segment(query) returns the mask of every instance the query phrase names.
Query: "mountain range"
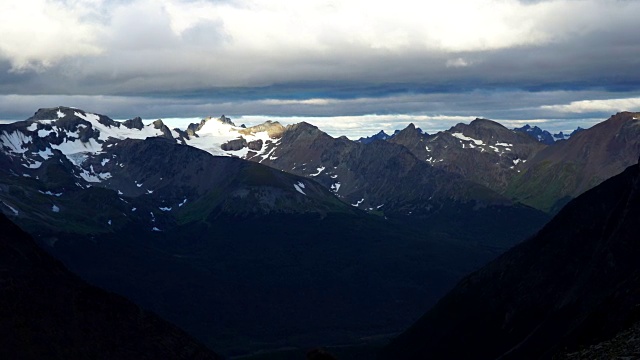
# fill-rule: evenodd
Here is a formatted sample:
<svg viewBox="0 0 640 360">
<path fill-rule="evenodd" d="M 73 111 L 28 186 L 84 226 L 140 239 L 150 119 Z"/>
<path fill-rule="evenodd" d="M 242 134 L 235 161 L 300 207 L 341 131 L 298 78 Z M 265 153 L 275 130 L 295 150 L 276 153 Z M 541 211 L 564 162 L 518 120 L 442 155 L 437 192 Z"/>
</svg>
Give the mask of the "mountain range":
<svg viewBox="0 0 640 360">
<path fill-rule="evenodd" d="M 459 124 L 448 130 L 429 135 L 425 135 L 411 124 L 388 141 L 402 145 L 411 151 L 417 158 L 429 163 L 434 167 L 441 168 L 487 187 L 510 200 L 522 203 L 552 214 L 556 212 L 571 199 L 635 163 L 640 145 L 638 139 L 640 135 L 640 113 L 622 112 L 591 128 L 574 132 L 568 140 L 546 145 L 520 131 L 510 130 L 496 122 L 484 119 L 477 119 L 468 124 Z"/>
<path fill-rule="evenodd" d="M 536 126 L 532 127 L 527 124 L 525 126 L 518 128 L 512 130 L 520 132 L 527 134 L 538 141 L 543 143 L 547 145 L 551 145 L 557 141 L 561 140 L 565 140 L 585 129 L 579 127 L 570 133 L 571 134 L 566 134 L 561 131 L 559 133 L 553 134 Z"/>
<path fill-rule="evenodd" d="M 208 346 L 226 355 L 242 355 L 253 351 L 283 347 L 354 343 L 363 337 L 399 333 L 464 276 L 536 232 L 567 201 L 635 163 L 638 153 L 638 113 L 621 113 L 566 140 L 547 145 L 523 133 L 482 118 L 430 135 L 411 125 L 389 138 L 367 142 L 332 137 L 306 122 L 287 126 L 269 121 L 254 127 L 236 126 L 229 117 L 207 118 L 184 129 L 171 129 L 160 119 L 146 126 L 139 117 L 122 122 L 78 109 L 62 107 L 39 110 L 28 120 L 0 126 L 0 210 L 34 237 L 39 244 L 88 282 L 127 297 L 181 327 Z"/>
</svg>

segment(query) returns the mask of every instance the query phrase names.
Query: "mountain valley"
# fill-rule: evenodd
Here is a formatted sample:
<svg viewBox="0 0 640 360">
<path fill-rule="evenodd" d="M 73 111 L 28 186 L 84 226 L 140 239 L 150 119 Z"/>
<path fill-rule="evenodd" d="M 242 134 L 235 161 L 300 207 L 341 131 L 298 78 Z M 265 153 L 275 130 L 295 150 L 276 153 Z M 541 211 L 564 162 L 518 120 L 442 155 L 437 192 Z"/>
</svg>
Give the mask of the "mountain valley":
<svg viewBox="0 0 640 360">
<path fill-rule="evenodd" d="M 251 127 L 237 126 L 227 117 L 204 119 L 183 129 L 170 129 L 161 119 L 145 125 L 139 117 L 122 122 L 74 108 L 41 109 L 26 121 L 0 126 L 0 211 L 29 233 L 45 249 L 88 282 L 124 296 L 184 329 L 204 344 L 228 357 L 292 346 L 303 347 L 360 343 L 361 338 L 392 335 L 401 332 L 463 277 L 537 232 L 564 203 L 625 168 L 638 153 L 637 113 L 621 113 L 594 127 L 549 145 L 484 118 L 430 136 L 412 125 L 388 137 L 365 142 L 332 137 L 306 122 L 285 126 L 273 121 Z"/>
</svg>

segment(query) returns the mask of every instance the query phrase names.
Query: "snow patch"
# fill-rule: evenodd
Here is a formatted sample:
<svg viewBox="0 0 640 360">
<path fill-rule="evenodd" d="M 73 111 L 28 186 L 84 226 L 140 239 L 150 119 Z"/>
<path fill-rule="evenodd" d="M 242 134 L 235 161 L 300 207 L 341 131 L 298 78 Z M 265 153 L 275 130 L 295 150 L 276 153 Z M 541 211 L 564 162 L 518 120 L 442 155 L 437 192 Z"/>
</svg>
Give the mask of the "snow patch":
<svg viewBox="0 0 640 360">
<path fill-rule="evenodd" d="M 53 154 L 50 148 L 45 148 L 47 149 L 38 152 L 37 154 L 42 158 L 45 160 L 49 159 Z"/>
<path fill-rule="evenodd" d="M 99 183 L 111 177 L 111 173 L 102 173 L 96 174 L 93 172 L 93 168 L 91 166 L 91 171 L 88 171 L 84 169 L 81 169 L 80 177 L 82 177 L 85 181 L 95 183 Z"/>
<path fill-rule="evenodd" d="M 103 166 L 103 167 L 111 160 L 107 158 L 103 159 L 101 162 L 101 166 Z"/>
<path fill-rule="evenodd" d="M 334 191 L 332 192 L 337 193 L 339 190 L 341 186 L 341 183 L 339 182 L 337 182 L 331 185 L 331 191 Z"/>
<path fill-rule="evenodd" d="M 23 164 L 21 165 L 27 168 L 34 169 L 35 169 L 39 168 L 42 164 L 42 162 L 36 161 L 34 161 L 34 162 L 28 165 Z"/>
<path fill-rule="evenodd" d="M 51 210 L 56 213 L 59 213 L 60 212 L 60 208 L 58 206 L 54 205 L 52 205 L 52 209 Z"/>
<path fill-rule="evenodd" d="M 159 207 L 159 210 L 166 212 L 170 211 L 173 209 L 170 207 Z"/>
<path fill-rule="evenodd" d="M 58 145 L 52 144 L 50 148 L 59 150 L 69 158 L 73 163 L 72 155 L 82 153 L 98 153 L 102 151 L 102 147 L 95 139 L 91 138 L 87 142 L 83 142 L 79 140 L 76 141 L 67 139 L 62 143 Z M 79 164 L 73 162 L 77 165 Z"/>
<path fill-rule="evenodd" d="M 483 145 L 483 141 L 481 140 L 474 139 L 466 136 L 461 133 L 452 133 L 451 135 L 461 140 L 468 141 L 472 141 L 477 145 Z"/>
<path fill-rule="evenodd" d="M 162 136 L 163 134 L 161 129 L 155 129 L 154 124 L 149 124 L 140 129 L 132 128 L 130 129 L 123 126 L 110 126 L 100 123 L 100 118 L 98 115 L 90 113 L 83 114 L 79 112 L 75 112 L 74 115 L 91 123 L 92 128 L 99 132 L 99 140 L 104 141 L 108 140 L 109 138 L 122 139 L 140 139 L 144 140 L 148 137 L 153 137 Z"/>
<path fill-rule="evenodd" d="M 50 191 L 48 191 L 44 192 L 39 190 L 40 193 L 43 194 L 51 196 L 59 197 L 64 193 L 53 193 Z"/>
<path fill-rule="evenodd" d="M 354 204 L 351 204 L 352 206 L 357 207 L 362 203 L 363 203 L 365 199 L 363 197 L 362 199 L 358 201 Z"/>
<path fill-rule="evenodd" d="M 203 150 L 208 152 L 215 156 L 236 156 L 242 158 L 246 158 L 250 149 L 246 146 L 239 150 L 233 151 L 226 151 L 222 150 L 221 145 L 226 143 L 231 140 L 243 138 L 247 141 L 247 143 L 258 140 L 262 140 L 263 146 L 259 153 L 255 156 L 261 156 L 262 158 L 259 162 L 269 159 L 277 146 L 272 147 L 269 152 L 265 154 L 265 150 L 273 140 L 269 136 L 267 131 L 251 133 L 244 128 L 221 122 L 216 119 L 209 119 L 204 124 L 202 128 L 197 132 L 197 136 L 192 136 L 188 139 L 184 139 L 186 144 Z"/>
<path fill-rule="evenodd" d="M 258 162 L 260 163 L 266 159 L 270 159 L 271 156 L 274 151 L 275 151 L 276 147 L 274 146 L 267 154 L 262 156 L 262 159 Z"/>
<path fill-rule="evenodd" d="M 158 228 L 157 227 L 153 227 L 152 230 L 152 231 L 156 232 L 160 232 L 163 231 Z"/>
<path fill-rule="evenodd" d="M 32 142 L 32 138 L 26 135 L 20 131 L 16 131 L 8 133 L 4 130 L 0 136 L 0 142 L 12 152 L 16 154 L 21 154 L 25 153 L 28 149 L 23 147 L 23 146 Z"/>
<path fill-rule="evenodd" d="M 187 200 L 187 198 L 186 198 L 177 206 L 181 207 L 186 204 Z"/>
<path fill-rule="evenodd" d="M 39 138 L 43 138 L 48 136 L 53 133 L 56 133 L 52 130 L 49 130 L 42 129 L 38 130 L 37 134 Z"/>
<path fill-rule="evenodd" d="M 325 167 L 323 166 L 321 167 L 319 167 L 316 169 L 317 173 L 309 175 L 310 176 L 314 177 L 320 175 L 325 169 Z"/>
<path fill-rule="evenodd" d="M 295 184 L 294 185 L 295 190 L 304 195 L 306 195 L 306 194 L 302 189 L 306 188 L 302 182 L 297 182 L 299 183 Z"/>
<path fill-rule="evenodd" d="M 511 147 L 513 146 L 513 144 L 503 143 L 498 142 L 497 141 L 496 146 Z"/>
</svg>

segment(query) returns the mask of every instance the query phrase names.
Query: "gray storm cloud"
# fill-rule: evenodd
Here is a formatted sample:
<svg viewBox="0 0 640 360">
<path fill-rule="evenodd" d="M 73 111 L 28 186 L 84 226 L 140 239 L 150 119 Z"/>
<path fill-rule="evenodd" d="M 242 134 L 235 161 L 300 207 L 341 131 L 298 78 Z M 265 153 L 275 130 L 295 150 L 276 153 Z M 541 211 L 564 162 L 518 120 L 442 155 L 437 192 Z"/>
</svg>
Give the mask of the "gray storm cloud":
<svg viewBox="0 0 640 360">
<path fill-rule="evenodd" d="M 415 116 L 486 116 L 505 120 L 568 119 L 603 116 L 618 106 L 636 107 L 640 81 L 640 39 L 637 35 L 637 15 L 640 11 L 640 2 L 616 0 L 557 0 L 541 1 L 493 0 L 409 1 L 313 0 L 297 2 L 282 0 L 210 1 L 200 0 L 118 1 L 96 0 L 27 0 L 0 3 L 0 118 L 21 118 L 41 106 L 74 105 L 69 101 L 116 117 L 135 116 L 161 117 L 218 114 L 325 117 L 402 114 Z"/>
</svg>

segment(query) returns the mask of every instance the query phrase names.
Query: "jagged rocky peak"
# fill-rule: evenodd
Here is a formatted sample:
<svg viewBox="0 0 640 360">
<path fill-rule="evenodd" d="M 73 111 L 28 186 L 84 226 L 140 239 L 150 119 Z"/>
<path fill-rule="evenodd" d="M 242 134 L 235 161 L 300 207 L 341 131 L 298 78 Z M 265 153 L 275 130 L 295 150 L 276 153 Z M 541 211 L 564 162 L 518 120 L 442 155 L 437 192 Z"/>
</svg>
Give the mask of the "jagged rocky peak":
<svg viewBox="0 0 640 360">
<path fill-rule="evenodd" d="M 553 134 L 546 130 L 544 130 L 537 126 L 531 127 L 528 123 L 522 127 L 512 129 L 516 132 L 523 133 L 528 135 L 539 142 L 547 145 L 551 145 L 560 140 L 568 140 L 572 136 L 585 129 L 579 127 L 570 133 L 566 133 L 562 131 L 558 133 Z"/>
<path fill-rule="evenodd" d="M 356 141 L 363 144 L 368 144 L 373 142 L 377 140 L 384 140 L 382 141 L 388 140 L 392 138 L 392 135 L 388 135 L 384 130 L 380 130 L 377 134 L 367 137 L 362 137 Z"/>
<path fill-rule="evenodd" d="M 145 126 L 144 125 L 141 118 L 139 117 L 135 117 L 135 118 L 127 120 L 122 123 L 125 128 L 143 130 L 141 129 Z"/>
<path fill-rule="evenodd" d="M 166 126 L 165 125 L 164 122 L 160 119 L 153 121 L 153 125 L 155 129 L 161 129 Z"/>
<path fill-rule="evenodd" d="M 153 122 L 153 124 L 154 128 L 162 131 L 162 136 L 168 139 L 174 139 L 174 138 L 171 131 L 164 123 L 161 119 L 159 119 Z"/>
<path fill-rule="evenodd" d="M 423 130 L 419 127 L 417 127 L 412 123 L 410 123 L 407 127 L 407 129 L 411 129 L 422 135 L 428 135 L 428 133 Z"/>
<path fill-rule="evenodd" d="M 303 122 L 298 123 L 290 125 L 289 125 L 285 128 L 286 132 L 300 132 L 313 133 L 317 132 L 320 133 L 321 131 L 319 128 L 309 123 L 303 121 Z"/>
<path fill-rule="evenodd" d="M 514 131 L 517 132 L 524 133 L 528 135 L 534 139 L 544 144 L 548 145 L 553 144 L 555 140 L 552 134 L 548 131 L 544 130 L 537 126 L 531 127 L 528 123 L 526 125 L 520 128 L 515 128 Z"/>
<path fill-rule="evenodd" d="M 216 120 L 220 121 L 222 123 L 227 124 L 232 126 L 236 126 L 232 121 L 232 120 L 224 115 L 221 116 L 221 117 Z"/>
<path fill-rule="evenodd" d="M 202 119 L 199 124 L 192 123 L 187 127 L 186 132 L 189 136 L 197 136 L 197 132 L 203 128 L 207 122 L 212 121 L 217 121 L 223 124 L 226 124 L 231 126 L 236 127 L 232 120 L 224 115 L 223 115 L 217 119 L 211 116 Z"/>
<path fill-rule="evenodd" d="M 393 139 L 398 143 L 404 143 L 407 141 L 418 141 L 426 135 L 421 129 L 416 127 L 412 122 L 407 127 L 402 130 L 398 132 L 394 133 Z"/>
<path fill-rule="evenodd" d="M 367 137 L 362 137 L 356 141 L 364 144 L 368 144 L 377 140 L 387 140 L 393 137 L 384 132 L 384 130 L 380 130 L 379 132 L 374 135 Z"/>
</svg>

